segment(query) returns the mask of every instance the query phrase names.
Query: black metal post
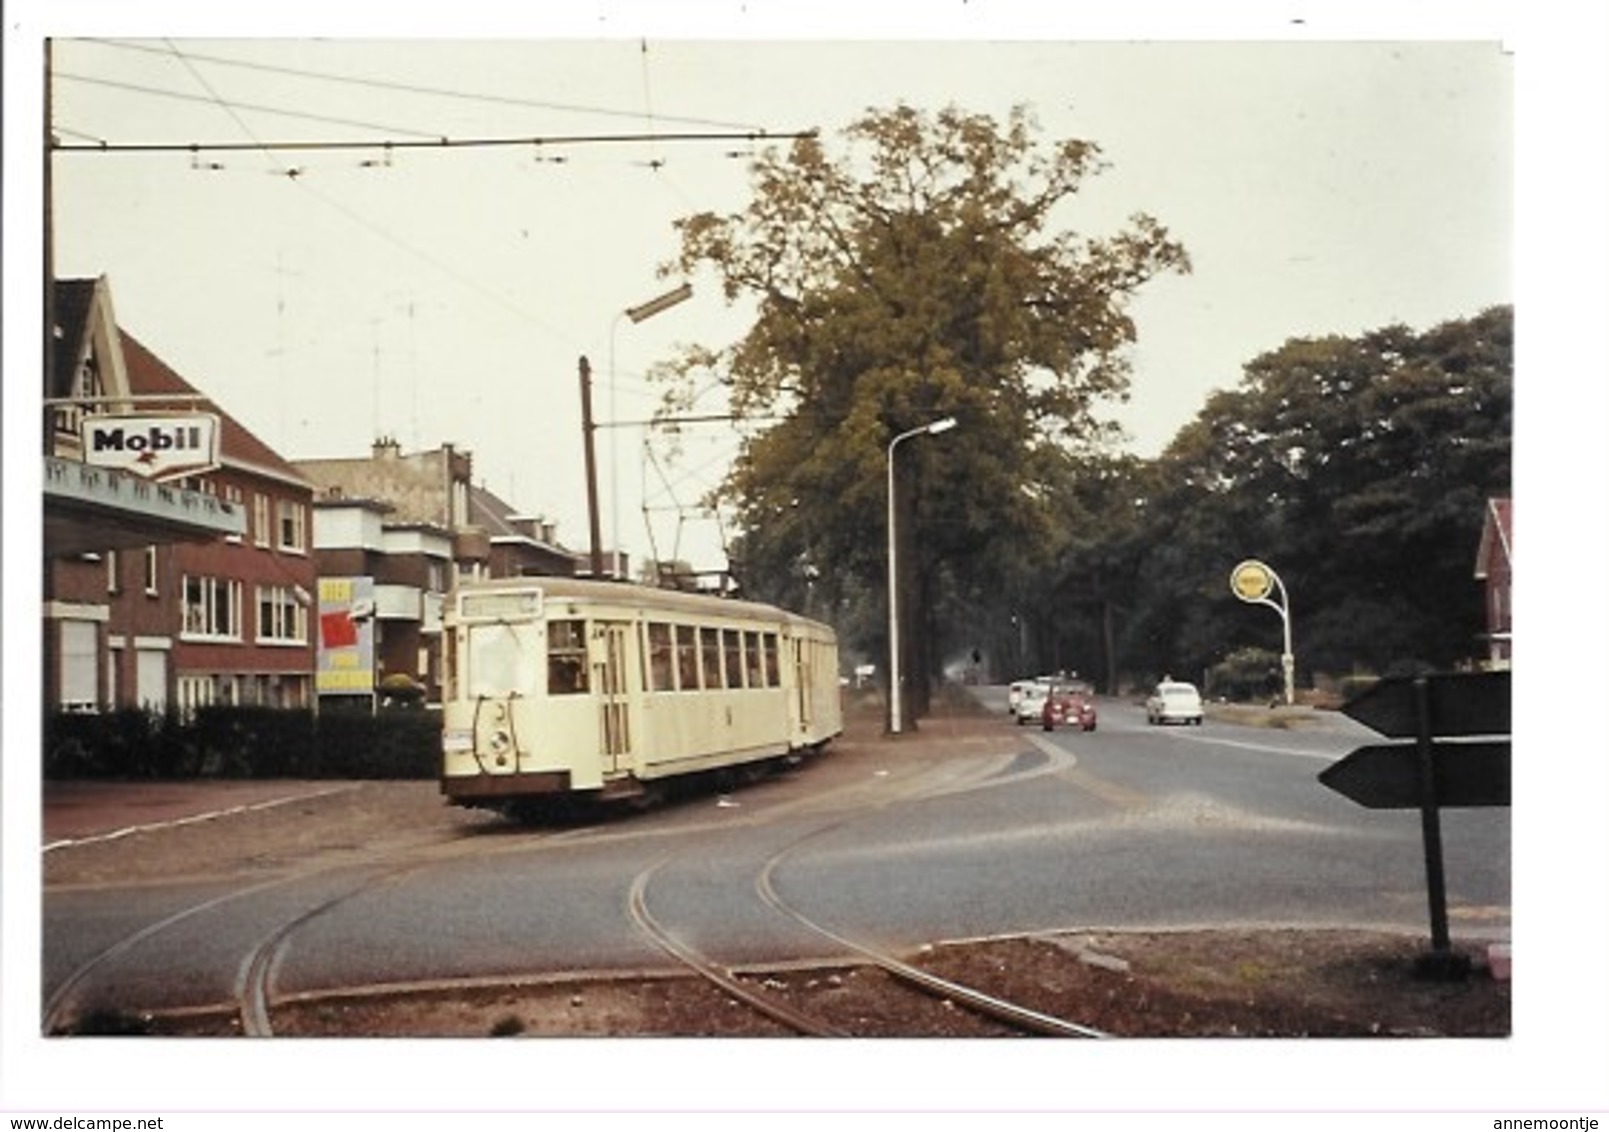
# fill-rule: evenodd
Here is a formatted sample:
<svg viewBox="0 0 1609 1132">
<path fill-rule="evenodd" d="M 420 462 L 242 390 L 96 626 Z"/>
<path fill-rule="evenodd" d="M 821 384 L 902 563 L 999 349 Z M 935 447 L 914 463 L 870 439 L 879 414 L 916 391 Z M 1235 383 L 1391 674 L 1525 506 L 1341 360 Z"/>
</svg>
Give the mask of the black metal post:
<svg viewBox="0 0 1609 1132">
<path fill-rule="evenodd" d="M 1435 764 L 1435 748 L 1430 706 L 1429 681 L 1424 675 L 1414 679 L 1419 779 L 1419 794 L 1431 930 L 1431 953 L 1423 958 L 1418 967 L 1421 974 L 1433 978 L 1456 978 L 1468 973 L 1468 964 L 1452 953 L 1448 923 L 1438 792 Z"/>
<path fill-rule="evenodd" d="M 590 565 L 593 578 L 599 579 L 603 578 L 600 518 L 598 506 L 596 465 L 594 449 L 594 437 L 596 426 L 593 419 L 591 400 L 591 374 L 590 363 L 584 355 L 579 358 L 579 374 L 581 393 L 584 449 L 589 523 L 590 551 Z"/>
</svg>

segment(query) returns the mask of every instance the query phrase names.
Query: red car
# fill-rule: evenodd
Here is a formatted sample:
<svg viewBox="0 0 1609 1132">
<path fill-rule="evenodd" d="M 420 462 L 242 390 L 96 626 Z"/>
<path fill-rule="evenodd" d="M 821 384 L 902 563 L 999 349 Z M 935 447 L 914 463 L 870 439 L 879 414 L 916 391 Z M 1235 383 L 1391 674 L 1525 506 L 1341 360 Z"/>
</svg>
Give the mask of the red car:
<svg viewBox="0 0 1609 1132">
<path fill-rule="evenodd" d="M 1056 685 L 1046 696 L 1042 714 L 1042 726 L 1045 731 L 1052 731 L 1059 725 L 1077 726 L 1085 732 L 1095 731 L 1097 724 L 1096 710 L 1092 699 L 1085 691 Z"/>
</svg>

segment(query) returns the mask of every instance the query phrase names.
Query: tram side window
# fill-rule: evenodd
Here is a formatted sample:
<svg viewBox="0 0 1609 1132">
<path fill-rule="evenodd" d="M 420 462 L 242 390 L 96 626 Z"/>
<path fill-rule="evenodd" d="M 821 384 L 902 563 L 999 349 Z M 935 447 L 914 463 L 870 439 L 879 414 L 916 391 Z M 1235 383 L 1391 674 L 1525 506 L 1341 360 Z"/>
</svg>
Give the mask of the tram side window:
<svg viewBox="0 0 1609 1132">
<path fill-rule="evenodd" d="M 733 629 L 723 629 L 722 636 L 727 686 L 731 688 L 743 688 L 744 670 L 742 639 L 741 631 Z"/>
<path fill-rule="evenodd" d="M 679 679 L 679 688 L 685 692 L 699 689 L 699 673 L 695 630 L 688 626 L 674 626 L 674 632 L 677 672 Z"/>
<path fill-rule="evenodd" d="M 585 622 L 580 620 L 550 621 L 548 628 L 548 691 L 550 695 L 564 695 L 588 692 Z"/>
<path fill-rule="evenodd" d="M 747 685 L 751 688 L 761 688 L 765 686 L 760 644 L 761 636 L 758 632 L 748 631 L 743 634 L 743 654 Z"/>
<path fill-rule="evenodd" d="M 674 691 L 674 655 L 673 626 L 662 623 L 648 623 L 648 639 L 649 671 L 648 690 L 653 691 Z"/>
<path fill-rule="evenodd" d="M 762 637 L 762 643 L 767 687 L 777 687 L 781 685 L 778 656 L 777 637 L 775 633 L 764 633 Z"/>
<path fill-rule="evenodd" d="M 718 628 L 699 628 L 700 655 L 703 678 L 703 686 L 707 689 L 721 689 L 724 685 L 721 673 L 720 636 Z"/>
</svg>

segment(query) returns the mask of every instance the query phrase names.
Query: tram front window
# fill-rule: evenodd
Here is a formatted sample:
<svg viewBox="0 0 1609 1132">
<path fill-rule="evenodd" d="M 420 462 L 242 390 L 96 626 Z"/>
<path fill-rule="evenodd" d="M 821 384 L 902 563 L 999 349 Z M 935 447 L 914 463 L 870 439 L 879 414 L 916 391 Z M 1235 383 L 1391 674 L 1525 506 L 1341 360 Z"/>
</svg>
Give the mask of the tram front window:
<svg viewBox="0 0 1609 1132">
<path fill-rule="evenodd" d="M 471 626 L 468 635 L 466 692 L 472 698 L 529 695 L 537 689 L 539 642 L 534 623 L 501 623 Z"/>
</svg>

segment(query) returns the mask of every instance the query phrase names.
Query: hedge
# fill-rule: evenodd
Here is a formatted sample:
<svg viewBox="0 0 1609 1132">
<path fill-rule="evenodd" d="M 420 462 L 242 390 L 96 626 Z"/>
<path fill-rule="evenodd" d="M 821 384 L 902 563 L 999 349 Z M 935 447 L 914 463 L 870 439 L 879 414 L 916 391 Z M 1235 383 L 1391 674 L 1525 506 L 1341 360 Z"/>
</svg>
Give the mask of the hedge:
<svg viewBox="0 0 1609 1132">
<path fill-rule="evenodd" d="M 175 714 L 125 710 L 101 714 L 47 713 L 43 721 L 42 770 L 45 779 L 105 778 L 165 780 L 195 778 L 252 779 L 436 779 L 440 769 L 440 718 L 435 712 L 389 709 L 371 713 L 366 700 L 361 710 L 338 708 L 314 711 L 255 707 L 204 707 L 183 718 Z"/>
</svg>

